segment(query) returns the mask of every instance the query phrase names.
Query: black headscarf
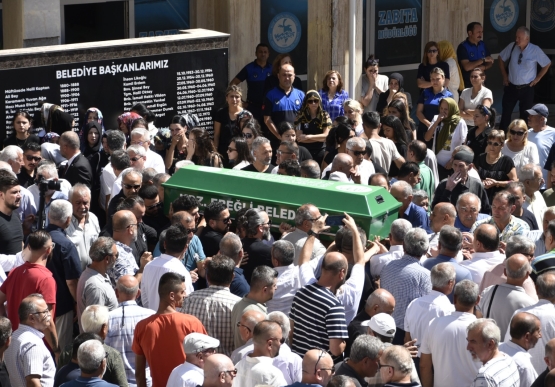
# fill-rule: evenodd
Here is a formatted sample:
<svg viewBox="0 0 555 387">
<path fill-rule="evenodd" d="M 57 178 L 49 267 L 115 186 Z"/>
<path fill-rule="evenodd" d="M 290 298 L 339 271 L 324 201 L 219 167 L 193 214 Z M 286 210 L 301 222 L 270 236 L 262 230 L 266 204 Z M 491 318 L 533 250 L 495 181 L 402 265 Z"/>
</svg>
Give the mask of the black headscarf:
<svg viewBox="0 0 555 387">
<path fill-rule="evenodd" d="M 93 154 L 98 152 L 101 148 L 102 142 L 102 129 L 101 124 L 93 120 L 84 126 L 83 136 L 81 140 L 83 143 L 82 152 L 86 158 L 87 157 Z M 88 133 L 92 128 L 96 128 L 98 132 L 98 138 L 96 143 L 92 148 L 88 142 Z"/>
<path fill-rule="evenodd" d="M 70 114 L 61 110 L 56 110 L 51 113 L 51 117 L 48 119 L 51 123 L 50 128 L 51 126 L 51 131 L 56 133 L 60 135 L 65 132 L 72 130 L 72 124 L 74 120 L 73 116 Z"/>
<path fill-rule="evenodd" d="M 403 76 L 399 73 L 393 73 L 389 75 L 389 79 L 396 79 L 399 85 L 399 90 L 397 91 L 403 91 L 404 80 Z"/>
</svg>

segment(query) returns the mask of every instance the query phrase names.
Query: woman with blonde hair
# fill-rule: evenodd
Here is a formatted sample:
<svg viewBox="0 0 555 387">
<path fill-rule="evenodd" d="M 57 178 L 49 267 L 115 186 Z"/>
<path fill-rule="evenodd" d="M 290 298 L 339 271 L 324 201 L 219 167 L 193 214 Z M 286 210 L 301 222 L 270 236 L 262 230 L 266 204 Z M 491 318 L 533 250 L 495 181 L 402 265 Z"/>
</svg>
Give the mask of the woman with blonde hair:
<svg viewBox="0 0 555 387">
<path fill-rule="evenodd" d="M 461 70 L 459 66 L 455 50 L 450 42 L 446 40 L 443 40 L 438 42 L 439 53 L 438 58 L 449 65 L 449 80 L 447 88 L 453 95 L 454 100 L 458 103 L 459 97 L 459 91 L 462 91 L 464 88 L 464 82 Z"/>
<path fill-rule="evenodd" d="M 230 143 L 231 139 L 240 133 L 236 133 L 238 115 L 243 111 L 242 102 L 242 91 L 240 87 L 235 85 L 231 85 L 226 90 L 225 94 L 226 102 L 226 106 L 218 110 L 215 116 L 213 130 L 214 128 L 213 137 L 214 145 L 219 154 L 224 155 L 227 159 L 227 148 Z"/>
<path fill-rule="evenodd" d="M 363 107 L 359 102 L 352 99 L 347 99 L 344 104 L 345 116 L 349 119 L 353 121 L 353 127 L 355 131 L 357 137 L 363 136 L 364 132 L 362 125 L 362 117 Z"/>
<path fill-rule="evenodd" d="M 344 109 L 343 104 L 349 97 L 348 92 L 343 87 L 343 81 L 339 72 L 335 70 L 331 70 L 326 73 L 323 80 L 322 89 L 318 91 L 321 101 L 322 107 L 329 115 L 332 121 L 336 118 L 344 115 Z"/>
<path fill-rule="evenodd" d="M 305 148 L 309 151 L 313 159 L 315 159 L 320 165 L 323 159 L 325 150 L 324 143 L 327 136 L 332 125 L 332 121 L 327 111 L 323 110 L 322 101 L 320 98 L 320 94 L 314 90 L 309 90 L 306 95 L 301 108 L 294 123 L 299 132 L 297 135 L 297 141 L 303 144 Z"/>
<path fill-rule="evenodd" d="M 501 151 L 502 154 L 508 156 L 513 160 L 516 170 L 519 171 L 522 166 L 530 163 L 539 165 L 539 155 L 536 144 L 528 140 L 528 128 L 525 122 L 521 119 L 517 119 L 512 121 L 508 128 L 507 134 L 507 138 Z"/>
</svg>

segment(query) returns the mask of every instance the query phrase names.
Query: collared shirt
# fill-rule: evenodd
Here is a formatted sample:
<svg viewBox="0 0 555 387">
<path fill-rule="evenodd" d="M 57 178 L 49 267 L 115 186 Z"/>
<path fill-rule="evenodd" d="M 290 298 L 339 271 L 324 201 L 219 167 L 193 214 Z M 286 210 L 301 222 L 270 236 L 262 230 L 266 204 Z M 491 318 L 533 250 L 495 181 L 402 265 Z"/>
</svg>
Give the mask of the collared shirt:
<svg viewBox="0 0 555 387">
<path fill-rule="evenodd" d="M 181 311 L 195 316 L 202 322 L 209 335 L 219 340 L 221 345 L 217 348 L 217 353 L 221 353 L 230 356 L 234 348 L 234 332 L 236 328 L 231 319 L 231 313 L 235 304 L 241 300 L 238 296 L 231 294 L 228 287 L 218 286 L 210 286 L 209 288 L 198 290 L 193 293 L 184 299 Z"/>
<path fill-rule="evenodd" d="M 288 315 L 291 309 L 292 302 L 297 290 L 301 288 L 301 284 L 299 276 L 299 267 L 292 264 L 288 266 L 282 266 L 273 268 L 278 272 L 277 286 L 272 299 L 267 301 L 266 306 L 267 304 L 268 313 L 275 311 L 280 311 Z"/>
<path fill-rule="evenodd" d="M 101 181 L 101 187 L 100 202 L 101 206 L 104 210 L 106 209 L 105 200 L 106 196 L 111 194 L 112 187 L 116 179 L 115 172 L 114 174 L 113 168 L 109 162 L 102 170 L 100 179 Z"/>
<path fill-rule="evenodd" d="M 481 283 L 484 273 L 495 266 L 501 263 L 505 260 L 505 255 L 496 250 L 492 252 L 477 252 L 472 254 L 472 258 L 473 259 L 461 262 L 461 266 L 462 266 L 469 270 L 472 276 L 472 280 L 478 285 Z"/>
<path fill-rule="evenodd" d="M 511 43 L 500 52 L 499 57 L 506 63 L 511 55 L 510 61 L 508 64 L 508 81 L 514 85 L 522 85 L 531 83 L 537 77 L 537 65 L 543 68 L 544 67 L 551 63 L 550 58 L 543 52 L 539 46 L 529 43 L 523 51 L 518 45 Z"/>
<path fill-rule="evenodd" d="M 109 313 L 108 328 L 108 333 L 104 343 L 118 351 L 121 355 L 125 369 L 126 377 L 130 387 L 136 387 L 137 384 L 135 374 L 136 356 L 132 350 L 132 346 L 136 324 L 140 321 L 156 313 L 149 309 L 138 306 L 135 301 L 123 301 L 118 307 Z M 147 387 L 151 386 L 150 370 L 147 365 L 146 371 Z"/>
<path fill-rule="evenodd" d="M 185 268 L 179 259 L 166 254 L 163 254 L 150 262 L 144 267 L 143 276 L 141 282 L 141 300 L 144 307 L 157 311 L 159 304 L 158 286 L 161 276 L 168 272 L 173 272 L 181 275 L 185 277 L 186 294 L 189 296 L 194 292 L 192 281 L 189 271 Z"/>
<path fill-rule="evenodd" d="M 435 115 L 437 115 L 439 111 L 439 104 L 442 99 L 449 97 L 453 98 L 453 94 L 446 88 L 434 95 L 433 88 L 430 87 L 423 90 L 417 103 L 423 105 L 423 114 L 427 120 L 431 122 Z M 425 124 L 421 122 L 419 125 L 419 131 L 422 132 L 427 131 L 427 128 Z"/>
<path fill-rule="evenodd" d="M 330 101 L 328 93 L 322 89 L 319 92 L 321 99 L 323 109 L 328 113 L 332 121 L 336 119 L 337 117 L 345 115 L 344 110 L 344 103 L 349 97 L 347 90 L 341 90 L 341 92 L 336 92 L 334 96 Z"/>
<path fill-rule="evenodd" d="M 462 60 L 468 60 L 469 62 L 473 62 L 479 60 L 484 59 L 488 56 L 490 56 L 490 52 L 485 45 L 485 43 L 481 40 L 476 44 L 470 42 L 468 38 L 460 43 L 457 49 L 457 58 L 459 62 L 459 66 L 464 80 L 464 84 L 466 88 L 472 87 L 470 79 L 470 71 L 466 71 L 461 63 Z"/>
<path fill-rule="evenodd" d="M 108 307 L 109 311 L 116 308 L 118 304 L 116 296 L 109 277 L 101 274 L 95 270 L 89 267 L 87 267 L 85 271 L 80 276 L 77 287 L 77 314 L 79 321 L 80 330 L 82 331 L 80 320 L 81 316 L 85 309 L 87 307 L 91 305 L 102 305 Z"/>
<path fill-rule="evenodd" d="M 447 262 L 453 265 L 456 272 L 456 284 L 465 279 L 472 280 L 472 276 L 469 270 L 463 267 L 456 261 L 456 256 L 455 258 L 440 254 L 438 254 L 435 258 L 431 258 L 424 261 L 423 266 L 427 269 L 431 271 L 434 266 L 438 264 Z M 447 296 L 453 302 L 454 289 L 453 292 Z"/>
<path fill-rule="evenodd" d="M 407 308 L 404 321 L 404 331 L 410 332 L 411 338 L 418 340 L 416 344 L 419 348 L 422 343 L 423 339 L 429 328 L 429 326 L 433 319 L 451 314 L 456 310 L 447 297 L 442 293 L 432 289 L 429 294 L 413 300 Z M 420 348 L 418 354 L 420 357 Z"/>
<path fill-rule="evenodd" d="M 144 164 L 144 168 L 151 168 L 155 169 L 157 173 L 165 173 L 166 171 L 164 160 L 162 158 L 159 154 L 149 149 L 148 149 L 146 153 L 146 159 Z"/>
<path fill-rule="evenodd" d="M 470 227 L 466 227 L 461 221 L 458 215 L 455 220 L 455 222 L 454 227 L 459 229 L 462 232 L 469 232 L 472 226 Z M 476 220 L 481 220 L 486 218 L 490 216 L 486 214 L 479 213 Z"/>
<path fill-rule="evenodd" d="M 535 244 L 534 257 L 538 257 L 549 252 L 546 250 L 545 241 L 545 237 L 543 233 L 543 231 L 537 230 L 534 231 L 530 231 L 527 236 L 528 240 L 529 239 L 536 243 Z"/>
<path fill-rule="evenodd" d="M 370 272 L 373 279 L 375 280 L 381 277 L 381 273 L 383 269 L 389 262 L 393 260 L 400 259 L 404 254 L 404 250 L 403 245 L 394 245 L 390 247 L 389 251 L 390 252 L 372 256 L 370 262 Z"/>
<path fill-rule="evenodd" d="M 476 222 L 471 228 L 470 233 L 473 233 L 476 228 L 483 224 L 489 224 L 494 225 L 497 229 L 499 233 L 499 237 L 501 242 L 507 242 L 509 238 L 515 235 L 527 235 L 530 229 L 527 223 L 511 215 L 510 221 L 504 229 L 500 231 L 492 216 Z"/>
<path fill-rule="evenodd" d="M 398 328 L 404 329 L 404 320 L 406 310 L 411 301 L 427 294 L 432 290 L 432 286 L 430 276 L 430 271 L 422 266 L 417 258 L 405 254 L 401 259 L 391 261 L 382 271 L 380 279 L 381 288 L 389 291 L 394 297 L 396 301 L 396 305 L 393 313 L 393 317 Z"/>
<path fill-rule="evenodd" d="M 303 91 L 293 88 L 291 90 L 288 94 L 278 86 L 268 92 L 265 97 L 263 107 L 262 106 L 264 116 L 270 116 L 275 125 L 279 125 L 282 121 L 294 122 L 303 102 L 305 95 Z"/>
<path fill-rule="evenodd" d="M 128 275 L 135 275 L 139 270 L 136 260 L 130 247 L 118 241 L 115 242 L 118 252 L 119 256 L 111 269 L 110 267 L 107 271 L 108 276 L 109 276 L 113 286 L 115 288 L 118 280 L 121 276 Z"/>
<path fill-rule="evenodd" d="M 286 235 L 281 239 L 293 243 L 295 249 L 294 264 L 298 266 L 298 263 L 301 251 L 306 241 L 308 234 L 304 231 L 297 228 Z M 324 254 L 326 250 L 325 246 L 316 238 L 314 244 L 312 251 L 311 260 Z"/>
<path fill-rule="evenodd" d="M 74 380 L 64 383 L 65 387 L 117 387 L 116 384 L 109 383 L 102 379 L 98 377 L 87 378 L 80 376 Z M 76 369 L 79 370 L 79 368 Z"/>
<path fill-rule="evenodd" d="M 71 222 L 66 231 L 67 236 L 74 244 L 77 249 L 81 263 L 82 272 L 84 271 L 88 265 L 92 262 L 89 256 L 90 248 L 92 244 L 98 237 L 101 231 L 99 226 L 98 219 L 94 213 L 90 212 L 89 211 L 83 228 L 81 228 L 79 220 L 74 216 L 72 216 Z"/>
<path fill-rule="evenodd" d="M 418 206 L 411 202 L 407 208 L 403 213 L 402 218 L 407 220 L 411 223 L 414 228 L 418 228 L 419 227 L 427 231 L 429 230 L 429 223 L 428 216 L 426 212 L 422 207 Z"/>
<path fill-rule="evenodd" d="M 234 267 L 234 277 L 231 283 L 229 288 L 231 293 L 241 298 L 247 295 L 250 290 L 250 286 L 247 281 L 245 277 L 242 269 L 238 267 Z"/>
<path fill-rule="evenodd" d="M 204 379 L 204 370 L 201 368 L 189 362 L 186 362 L 173 369 L 168 379 L 167 386 L 174 387 L 193 387 L 202 386 Z"/>
<path fill-rule="evenodd" d="M 237 375 L 233 382 L 234 385 L 244 387 L 254 387 L 258 385 L 281 386 L 285 386 L 287 383 L 284 378 L 282 372 L 272 364 L 272 358 L 264 356 L 252 357 L 247 356 L 238 363 L 236 365 Z"/>
<path fill-rule="evenodd" d="M 499 350 L 505 353 L 513 359 L 518 369 L 520 382 L 520 386 L 531 386 L 537 378 L 538 374 L 534 368 L 530 360 L 531 356 L 526 350 L 517 344 L 511 341 L 507 341 L 499 345 Z"/>
<path fill-rule="evenodd" d="M 29 375 L 40 375 L 40 382 L 42 387 L 52 387 L 56 370 L 53 359 L 48 349 L 43 342 L 43 333 L 28 325 L 20 324 L 19 328 L 13 332 L 11 339 L 11 343 L 5 353 L 4 358 L 10 378 L 10 382 L 12 386 L 22 387 L 27 385 L 25 377 Z"/>
<path fill-rule="evenodd" d="M 272 69 L 272 65 L 268 60 L 265 67 L 259 65 L 255 59 L 253 62 L 247 64 L 235 77 L 241 81 L 247 81 L 248 90 L 247 99 L 250 104 L 260 105 L 264 98 L 264 85 L 267 77 L 271 76 Z"/>
<path fill-rule="evenodd" d="M 447 202 L 456 206 L 457 200 L 460 195 L 467 192 L 473 193 L 479 197 L 481 202 L 481 213 L 489 214 L 491 209 L 487 194 L 481 181 L 472 177 L 468 177 L 465 182 L 457 184 L 452 191 L 446 190 L 447 178 L 440 182 L 434 194 L 431 208 L 434 208 L 437 203 L 442 202 Z"/>
<path fill-rule="evenodd" d="M 502 284 L 506 283 L 507 277 L 504 275 L 505 265 L 506 264 L 502 263 L 496 266 L 485 272 L 481 283 L 480 284 L 479 291 L 482 292 L 488 287 L 494 285 Z M 535 287 L 535 284 L 529 276 L 524 282 L 522 286 L 524 289 L 527 295 L 531 297 L 536 303 L 538 299 Z"/>
<path fill-rule="evenodd" d="M 502 387 L 516 387 L 520 386 L 519 373 L 516 365 L 512 358 L 504 353 L 501 353 L 501 355 L 490 360 L 480 368 L 473 382 L 470 386 L 473 387 L 491 386 Z"/>
<path fill-rule="evenodd" d="M 19 208 L 15 210 L 19 215 L 20 221 L 23 222 L 26 217 L 30 215 L 36 215 L 39 203 L 36 203 L 33 196 L 26 187 L 20 186 L 21 190 L 21 199 Z"/>
<path fill-rule="evenodd" d="M 538 226 L 543 225 L 543 220 L 545 211 L 547 210 L 547 206 L 544 199 L 542 195 L 539 191 L 535 191 L 533 197 L 529 197 L 526 193 L 525 196 L 525 201 L 522 205 L 523 208 L 528 210 L 535 216 Z"/>
</svg>

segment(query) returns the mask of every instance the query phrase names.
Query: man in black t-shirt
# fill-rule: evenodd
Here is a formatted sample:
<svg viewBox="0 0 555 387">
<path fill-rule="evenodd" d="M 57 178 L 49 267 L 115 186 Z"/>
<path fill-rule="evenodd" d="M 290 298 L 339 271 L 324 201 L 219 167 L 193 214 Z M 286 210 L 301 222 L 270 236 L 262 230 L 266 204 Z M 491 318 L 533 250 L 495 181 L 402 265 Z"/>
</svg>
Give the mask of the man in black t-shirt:
<svg viewBox="0 0 555 387">
<path fill-rule="evenodd" d="M 13 211 L 20 207 L 21 197 L 21 188 L 17 179 L 11 171 L 4 170 L 0 170 L 0 254 L 12 255 L 22 251 L 23 243 L 23 231 L 21 222 L 17 213 Z"/>
<path fill-rule="evenodd" d="M 42 159 L 41 152 L 41 148 L 40 144 L 30 141 L 32 142 L 26 142 L 23 147 L 23 159 L 24 163 L 17 177 L 19 181 L 19 184 L 25 188 L 27 188 L 35 183 L 35 177 L 36 169 L 39 163 Z"/>
<path fill-rule="evenodd" d="M 264 137 L 257 137 L 252 144 L 252 151 L 254 159 L 253 163 L 242 169 L 244 171 L 258 172 L 265 173 L 271 173 L 275 166 L 271 164 L 272 154 L 272 148 L 270 142 L 271 141 Z"/>
<path fill-rule="evenodd" d="M 199 238 L 202 244 L 204 252 L 207 257 L 211 257 L 217 254 L 220 248 L 219 249 L 220 242 L 225 234 L 229 231 L 229 227 L 231 223 L 231 216 L 226 204 L 222 202 L 217 201 L 209 204 L 204 212 L 204 216 L 207 223 L 199 236 Z"/>
<path fill-rule="evenodd" d="M 250 283 L 252 274 L 255 268 L 262 265 L 272 267 L 271 254 L 271 247 L 265 244 L 263 240 L 270 240 L 271 236 L 270 231 L 271 222 L 266 212 L 258 209 L 251 209 L 246 212 L 244 216 L 239 218 L 238 222 L 242 222 L 247 231 L 247 238 L 242 239 L 243 251 L 248 254 L 249 259 L 246 265 L 242 266 L 246 280 Z"/>
</svg>

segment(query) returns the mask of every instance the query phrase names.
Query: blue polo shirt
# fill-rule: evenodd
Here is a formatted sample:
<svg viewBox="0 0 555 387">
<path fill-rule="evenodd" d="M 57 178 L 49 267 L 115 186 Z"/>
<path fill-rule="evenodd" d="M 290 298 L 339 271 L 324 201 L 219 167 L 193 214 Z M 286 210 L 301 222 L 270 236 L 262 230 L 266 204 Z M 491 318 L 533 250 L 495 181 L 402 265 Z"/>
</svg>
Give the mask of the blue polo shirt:
<svg viewBox="0 0 555 387">
<path fill-rule="evenodd" d="M 453 98 L 453 94 L 448 90 L 446 88 L 438 94 L 434 94 L 433 88 L 424 89 L 419 98 L 418 103 L 424 105 L 423 109 L 423 113 L 426 119 L 431 122 L 433 119 L 433 117 L 439 113 L 439 107 L 440 101 L 444 98 L 450 97 Z M 428 129 L 425 124 L 421 123 L 419 125 L 419 131 L 424 132 Z"/>
<path fill-rule="evenodd" d="M 293 123 L 295 120 L 298 112 L 300 111 L 305 95 L 303 91 L 293 88 L 288 95 L 281 87 L 275 87 L 267 93 L 265 98 L 263 108 L 262 106 L 264 116 L 270 116 L 276 127 L 278 127 L 281 122 L 285 121 Z"/>
<path fill-rule="evenodd" d="M 461 63 L 461 60 L 468 60 L 471 62 L 478 60 L 484 59 L 485 57 L 490 56 L 490 53 L 483 41 L 479 41 L 477 45 L 470 42 L 467 37 L 467 39 L 461 43 L 460 43 L 457 49 L 457 56 L 465 84 L 465 88 L 472 87 L 470 79 L 470 71 L 465 71 Z"/>
<path fill-rule="evenodd" d="M 454 258 L 439 254 L 437 257 L 428 259 L 424 261 L 423 266 L 427 269 L 431 271 L 434 266 L 438 264 L 447 262 L 451 264 L 454 268 L 456 272 L 456 277 L 455 282 L 458 283 L 463 280 L 467 279 L 472 281 L 473 279 L 471 274 L 469 270 L 458 263 L 456 261 Z M 452 303 L 453 301 L 453 291 L 448 297 Z"/>
<path fill-rule="evenodd" d="M 417 228 L 419 227 L 429 232 L 428 222 L 428 216 L 426 212 L 422 207 L 418 206 L 411 202 L 403 214 L 402 218 L 407 220 L 411 223 L 413 227 Z"/>
<path fill-rule="evenodd" d="M 243 269 L 236 267 L 234 269 L 234 277 L 231 283 L 229 288 L 231 293 L 238 296 L 242 298 L 248 294 L 250 290 L 250 287 L 243 273 Z"/>
<path fill-rule="evenodd" d="M 265 67 L 261 67 L 255 60 L 244 67 L 235 77 L 241 81 L 247 81 L 248 89 L 247 100 L 252 104 L 260 105 L 264 98 L 263 92 L 264 90 L 264 84 L 267 77 L 271 75 L 272 69 L 271 63 L 267 62 Z"/>
<path fill-rule="evenodd" d="M 455 222 L 454 227 L 457 228 L 462 232 L 469 232 L 470 230 L 470 228 L 466 227 L 460 220 L 458 216 L 457 215 Z M 476 221 L 484 219 L 489 217 L 489 215 L 485 214 L 479 213 L 477 218 Z"/>
</svg>

